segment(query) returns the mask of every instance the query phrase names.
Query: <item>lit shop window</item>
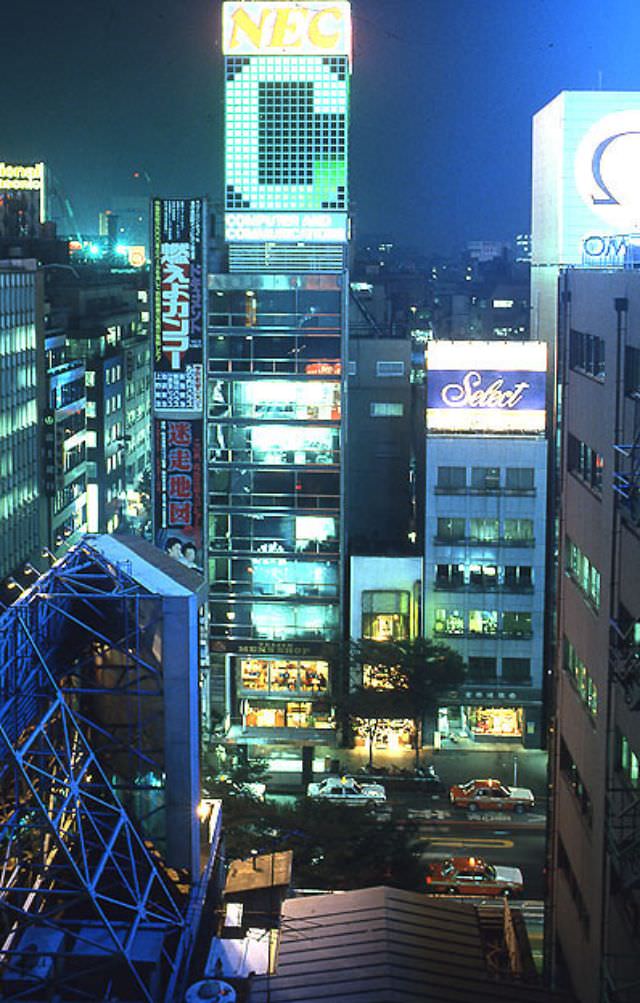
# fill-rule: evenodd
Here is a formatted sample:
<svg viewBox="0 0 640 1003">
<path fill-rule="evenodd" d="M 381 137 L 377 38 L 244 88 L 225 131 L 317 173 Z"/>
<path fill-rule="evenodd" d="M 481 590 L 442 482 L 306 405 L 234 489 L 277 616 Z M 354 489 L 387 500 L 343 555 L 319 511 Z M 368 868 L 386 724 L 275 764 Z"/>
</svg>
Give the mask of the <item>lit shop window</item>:
<svg viewBox="0 0 640 1003">
<path fill-rule="evenodd" d="M 248 728 L 308 728 L 331 729 L 336 725 L 329 705 L 317 702 L 303 701 L 289 701 L 283 704 L 267 704 L 248 700 L 243 702 L 244 706 L 243 715 L 243 725 Z"/>
<path fill-rule="evenodd" d="M 328 662 L 321 660 L 296 661 L 273 659 L 265 659 L 245 658 L 240 661 L 240 684 L 242 689 L 280 693 L 290 691 L 313 693 L 326 693 L 328 688 Z"/>
<path fill-rule="evenodd" d="M 466 714 L 468 727 L 473 736 L 512 737 L 520 737 L 523 732 L 523 710 L 519 707 L 512 708 L 508 707 L 466 707 Z"/>
<path fill-rule="evenodd" d="M 362 636 L 375 641 L 391 641 L 407 639 L 409 632 L 409 593 L 402 591 L 364 591 L 362 595 Z"/>
<path fill-rule="evenodd" d="M 402 751 L 414 748 L 415 723 L 407 719 L 370 719 L 354 718 L 353 722 L 354 728 L 354 742 L 356 748 L 368 748 L 371 744 L 375 750 Z"/>
</svg>

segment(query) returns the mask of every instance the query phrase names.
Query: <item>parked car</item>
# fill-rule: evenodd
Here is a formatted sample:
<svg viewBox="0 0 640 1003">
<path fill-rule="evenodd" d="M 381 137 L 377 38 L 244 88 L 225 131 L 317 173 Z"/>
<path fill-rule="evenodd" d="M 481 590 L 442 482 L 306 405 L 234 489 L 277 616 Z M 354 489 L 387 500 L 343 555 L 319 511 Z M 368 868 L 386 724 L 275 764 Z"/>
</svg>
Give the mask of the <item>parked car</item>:
<svg viewBox="0 0 640 1003">
<path fill-rule="evenodd" d="M 474 811 L 480 810 L 484 811 L 511 810 L 519 813 L 533 808 L 535 803 L 533 792 L 526 788 L 504 786 L 501 781 L 493 779 L 475 779 L 461 785 L 455 785 L 450 788 L 449 797 L 452 805 Z"/>
<path fill-rule="evenodd" d="M 486 896 L 512 895 L 521 894 L 523 890 L 523 873 L 517 868 L 489 864 L 484 859 L 475 857 L 451 857 L 430 864 L 426 880 L 429 892 L 440 893 Z"/>
<path fill-rule="evenodd" d="M 319 782 L 309 783 L 307 787 L 307 796 L 311 798 L 328 800 L 333 802 L 351 804 L 371 804 L 386 802 L 386 792 L 384 787 L 377 783 L 360 783 L 355 778 L 347 776 L 342 777 L 330 776 Z"/>
</svg>

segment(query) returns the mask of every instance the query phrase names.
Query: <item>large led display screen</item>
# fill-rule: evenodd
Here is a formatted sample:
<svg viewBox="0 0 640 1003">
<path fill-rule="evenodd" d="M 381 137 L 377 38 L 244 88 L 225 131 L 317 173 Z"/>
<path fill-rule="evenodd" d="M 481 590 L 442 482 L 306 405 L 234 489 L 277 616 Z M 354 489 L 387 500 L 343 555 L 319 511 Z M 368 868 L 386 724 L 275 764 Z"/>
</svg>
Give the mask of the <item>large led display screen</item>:
<svg viewBox="0 0 640 1003">
<path fill-rule="evenodd" d="M 466 341 L 446 342 L 437 340 L 428 346 L 426 354 L 427 376 L 427 430 L 433 432 L 538 433 L 545 431 L 546 345 L 536 342 L 505 343 Z"/>
<path fill-rule="evenodd" d="M 342 241 L 345 225 L 336 227 L 335 213 L 347 214 L 347 143 L 349 90 L 349 70 L 347 57 L 226 57 L 225 173 L 225 208 L 230 213 L 298 213 L 306 215 L 285 222 L 310 231 L 320 223 Z M 274 240 L 283 229 L 278 220 L 274 220 Z M 330 214 L 323 221 L 305 214 Z M 268 237 L 269 229 L 261 220 L 262 232 Z M 233 226 L 237 226 L 237 217 L 233 217 Z"/>
<path fill-rule="evenodd" d="M 637 267 L 640 259 L 640 92 L 564 92 L 535 115 L 533 137 L 533 264 L 576 265 L 583 267 Z"/>
<path fill-rule="evenodd" d="M 345 213 L 273 213 L 227 212 L 225 218 L 225 239 L 229 242 L 280 240 L 284 241 L 331 242 L 345 243 L 347 239 L 347 218 Z"/>
<path fill-rule="evenodd" d="M 202 199 L 154 199 L 153 204 L 153 261 L 154 407 L 156 411 L 202 414 L 204 393 L 204 372 L 203 355 L 205 287 L 206 281 L 204 262 L 204 208 Z"/>
<path fill-rule="evenodd" d="M 155 419 L 155 483 L 154 487 L 155 523 L 155 543 L 172 557 L 189 567 L 203 570 L 203 453 L 202 422 L 182 419 Z"/>
<path fill-rule="evenodd" d="M 227 56 L 240 56 L 287 54 L 300 55 L 351 55 L 351 35 L 350 4 L 341 0 L 337 2 L 292 2 L 288 0 L 275 0 L 271 2 L 249 2 L 228 2 L 223 4 L 223 53 Z"/>
</svg>

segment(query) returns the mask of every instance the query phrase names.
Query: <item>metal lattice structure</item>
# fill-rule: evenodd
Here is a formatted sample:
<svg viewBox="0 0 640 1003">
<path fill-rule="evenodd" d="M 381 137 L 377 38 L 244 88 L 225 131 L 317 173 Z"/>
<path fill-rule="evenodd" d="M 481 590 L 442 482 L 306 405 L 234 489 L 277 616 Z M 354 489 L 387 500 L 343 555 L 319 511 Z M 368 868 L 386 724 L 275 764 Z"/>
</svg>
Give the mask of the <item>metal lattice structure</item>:
<svg viewBox="0 0 640 1003">
<path fill-rule="evenodd" d="M 156 726 L 162 695 L 162 673 L 152 654 L 154 599 L 120 566 L 114 566 L 87 542 L 72 549 L 0 616 L 0 995 L 2 999 L 74 999 L 168 1000 L 177 981 L 185 938 L 186 889 L 175 872 L 170 875 L 148 834 L 162 813 L 162 753 Z M 156 809 L 135 813 L 135 806 L 155 804 Z"/>
</svg>

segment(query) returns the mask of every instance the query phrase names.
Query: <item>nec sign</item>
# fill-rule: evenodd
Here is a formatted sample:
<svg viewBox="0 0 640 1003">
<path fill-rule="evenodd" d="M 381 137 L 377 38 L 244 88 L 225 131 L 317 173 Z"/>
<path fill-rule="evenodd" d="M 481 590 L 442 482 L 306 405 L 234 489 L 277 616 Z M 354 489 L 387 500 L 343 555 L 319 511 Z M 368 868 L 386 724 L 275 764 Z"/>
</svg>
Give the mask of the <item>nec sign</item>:
<svg viewBox="0 0 640 1003">
<path fill-rule="evenodd" d="M 223 7 L 223 51 L 226 56 L 241 55 L 350 55 L 350 4 L 341 0 L 335 3 L 247 2 L 226 2 Z"/>
</svg>

